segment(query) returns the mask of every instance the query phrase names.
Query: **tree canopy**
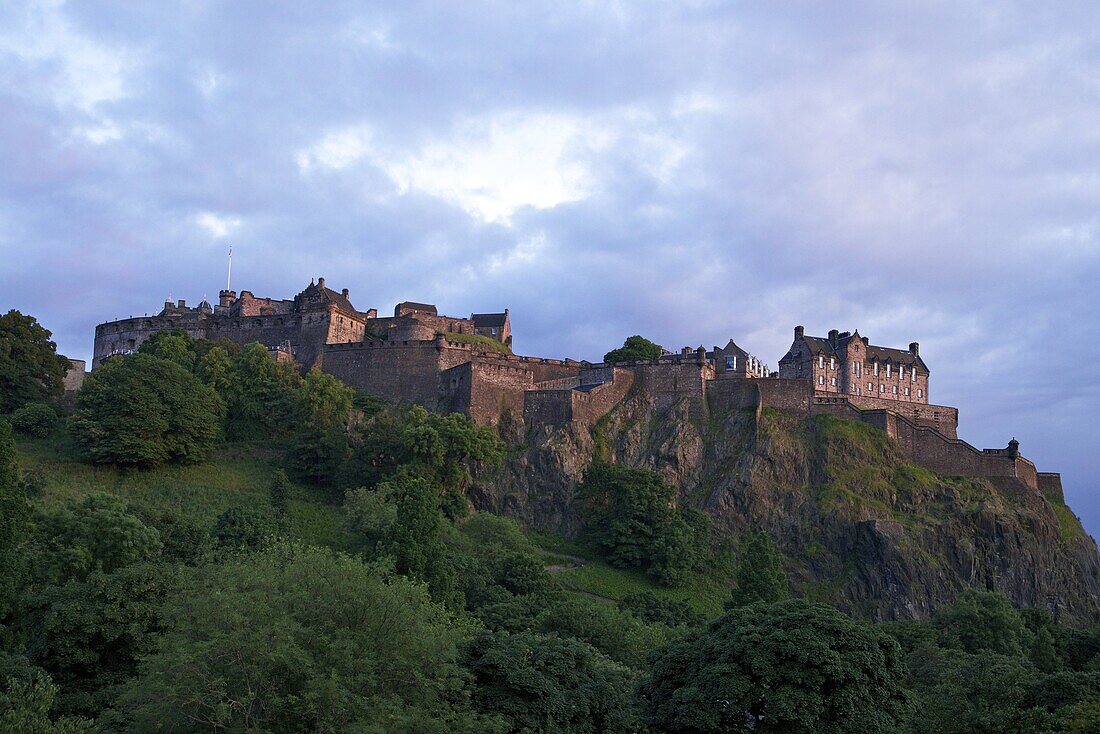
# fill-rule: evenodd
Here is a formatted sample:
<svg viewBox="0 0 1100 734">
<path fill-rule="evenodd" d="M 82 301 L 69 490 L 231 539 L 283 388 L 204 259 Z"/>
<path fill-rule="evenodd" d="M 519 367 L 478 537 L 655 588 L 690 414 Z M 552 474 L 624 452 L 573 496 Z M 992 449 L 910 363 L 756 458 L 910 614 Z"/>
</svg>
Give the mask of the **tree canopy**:
<svg viewBox="0 0 1100 734">
<path fill-rule="evenodd" d="M 738 608 L 711 623 L 706 630 L 689 634 L 654 655 L 650 671 L 640 688 L 648 721 L 657 731 L 702 734 L 724 732 L 811 734 L 887 733 L 896 731 L 909 711 L 909 701 L 903 686 L 905 672 L 900 646 L 888 635 L 857 621 L 826 605 L 790 600 L 772 604 L 758 603 Z"/>
<path fill-rule="evenodd" d="M 661 346 L 639 335 L 634 335 L 625 339 L 623 346 L 608 352 L 604 355 L 604 362 L 609 363 L 656 360 L 660 357 L 663 351 Z"/>
<path fill-rule="evenodd" d="M 28 403 L 40 402 L 58 397 L 63 393 L 63 379 L 70 366 L 68 359 L 57 354 L 51 332 L 39 324 L 35 318 L 13 309 L 0 317 L 0 413 L 11 412 Z"/>
<path fill-rule="evenodd" d="M 210 452 L 220 432 L 221 404 L 213 389 L 203 384 L 190 372 L 175 362 L 146 354 L 109 359 L 89 376 L 78 395 L 70 426 L 73 437 L 89 462 L 147 467 L 168 463 L 188 463 L 202 460 Z"/>
</svg>

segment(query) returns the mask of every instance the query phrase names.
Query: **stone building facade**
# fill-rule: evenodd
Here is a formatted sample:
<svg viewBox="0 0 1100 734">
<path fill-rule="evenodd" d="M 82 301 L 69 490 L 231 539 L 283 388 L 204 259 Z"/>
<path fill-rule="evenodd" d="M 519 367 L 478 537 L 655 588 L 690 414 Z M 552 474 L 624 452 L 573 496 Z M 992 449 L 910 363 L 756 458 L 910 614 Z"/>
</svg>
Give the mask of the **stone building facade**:
<svg viewBox="0 0 1100 734">
<path fill-rule="evenodd" d="M 319 368 L 348 384 L 394 403 L 419 403 L 433 410 L 462 412 L 483 425 L 521 431 L 575 422 L 589 428 L 632 394 L 645 393 L 657 411 L 677 407 L 689 420 L 704 420 L 716 410 L 761 410 L 771 408 L 808 415 L 827 413 L 863 420 L 887 431 L 913 463 L 941 473 L 1010 478 L 1036 491 L 1053 492 L 1059 475 L 1037 472 L 1012 443 L 1005 449 L 977 449 L 957 438 L 958 410 L 929 402 L 929 371 L 915 342 L 906 350 L 873 345 L 857 332 L 830 331 L 827 337 L 807 336 L 802 326 L 795 327 L 793 343 L 774 371 L 731 339 L 724 347 L 687 347 L 654 360 L 609 364 L 511 355 L 512 334 L 509 311 L 460 317 L 441 315 L 434 305 L 408 301 L 396 305 L 392 317 L 379 317 L 376 308 L 361 312 L 351 304 L 349 290 L 332 291 L 321 277 L 291 299 L 259 298 L 248 292 L 221 291 L 217 306 L 204 301 L 191 308 L 183 301 L 167 302 L 158 315 L 104 323 L 96 327 L 93 369 L 112 356 L 130 353 L 157 331 L 180 329 L 195 338 L 228 339 L 240 344 L 259 342 L 279 361 L 296 363 L 302 369 Z"/>
</svg>

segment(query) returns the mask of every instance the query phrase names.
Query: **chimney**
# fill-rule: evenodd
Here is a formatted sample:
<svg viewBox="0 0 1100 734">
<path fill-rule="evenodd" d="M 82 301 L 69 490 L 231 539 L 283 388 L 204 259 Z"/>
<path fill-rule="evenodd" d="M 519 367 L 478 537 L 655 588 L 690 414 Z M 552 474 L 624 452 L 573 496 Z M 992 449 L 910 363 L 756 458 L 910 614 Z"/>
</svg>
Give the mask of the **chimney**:
<svg viewBox="0 0 1100 734">
<path fill-rule="evenodd" d="M 912 342 L 909 346 L 909 352 L 915 356 L 919 356 L 919 342 Z"/>
<path fill-rule="evenodd" d="M 692 351 L 691 347 L 685 346 L 681 348 L 681 354 L 684 355 L 690 354 Z"/>
<path fill-rule="evenodd" d="M 178 308 L 182 309 L 186 307 L 186 303 L 185 299 L 179 299 L 177 303 Z"/>
<path fill-rule="evenodd" d="M 349 289 L 345 288 L 343 289 L 342 290 L 342 294 L 343 298 L 348 299 L 349 297 Z"/>
<path fill-rule="evenodd" d="M 869 346 L 869 338 L 865 336 L 861 337 L 861 339 L 865 346 Z"/>
<path fill-rule="evenodd" d="M 839 335 L 839 330 L 833 329 L 828 332 L 828 338 L 830 342 L 836 342 Z"/>
<path fill-rule="evenodd" d="M 800 325 L 794 328 L 794 335 L 795 339 L 799 339 L 803 338 L 804 334 L 804 327 Z"/>
<path fill-rule="evenodd" d="M 324 277 L 318 277 L 317 281 L 317 285 L 319 289 L 323 289 L 325 286 L 325 281 Z"/>
</svg>

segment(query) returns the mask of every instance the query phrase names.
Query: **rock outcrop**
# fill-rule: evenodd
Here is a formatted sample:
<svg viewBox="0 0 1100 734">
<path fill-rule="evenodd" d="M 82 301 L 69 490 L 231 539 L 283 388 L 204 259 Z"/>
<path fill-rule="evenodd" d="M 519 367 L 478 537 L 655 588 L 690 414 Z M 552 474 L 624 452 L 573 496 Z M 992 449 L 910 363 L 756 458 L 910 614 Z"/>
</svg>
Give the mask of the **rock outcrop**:
<svg viewBox="0 0 1100 734">
<path fill-rule="evenodd" d="M 636 390 L 591 428 L 580 422 L 529 430 L 525 436 L 513 436 L 504 468 L 478 476 L 472 495 L 477 506 L 515 517 L 529 526 L 575 534 L 579 528 L 573 505 L 574 489 L 594 457 L 657 471 L 679 490 L 679 501 L 707 511 L 718 535 L 734 544 L 747 528 L 757 526 L 769 533 L 784 554 L 787 569 L 798 592 L 871 619 L 925 619 L 936 606 L 953 601 L 963 588 L 1000 590 L 1020 606 L 1039 606 L 1054 610 L 1064 621 L 1082 624 L 1100 619 L 1100 555 L 1095 544 L 1060 497 L 1046 497 L 1010 478 L 943 477 L 908 464 L 887 434 L 866 424 L 825 415 L 809 418 L 770 410 L 701 410 L 694 400 L 659 408 L 645 390 Z"/>
</svg>

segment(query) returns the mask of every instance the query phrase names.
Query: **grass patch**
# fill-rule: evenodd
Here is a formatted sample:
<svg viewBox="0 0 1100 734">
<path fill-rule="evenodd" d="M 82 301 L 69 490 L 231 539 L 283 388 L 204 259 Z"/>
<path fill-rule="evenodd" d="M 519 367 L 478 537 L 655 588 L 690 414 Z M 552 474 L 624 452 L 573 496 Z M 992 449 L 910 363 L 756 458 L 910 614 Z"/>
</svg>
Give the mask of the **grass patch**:
<svg viewBox="0 0 1100 734">
<path fill-rule="evenodd" d="M 1060 537 L 1066 541 L 1072 541 L 1081 536 L 1083 531 L 1079 519 L 1067 505 L 1058 503 L 1050 503 L 1056 515 Z"/>
<path fill-rule="evenodd" d="M 486 351 L 490 351 L 502 354 L 512 354 L 511 348 L 495 339 L 486 336 L 475 334 L 465 334 L 454 332 L 446 332 L 444 335 L 449 341 L 467 344 L 478 347 Z"/>
<path fill-rule="evenodd" d="M 234 443 L 220 446 L 206 463 L 148 469 L 121 469 L 109 466 L 95 466 L 80 462 L 76 450 L 67 436 L 58 434 L 44 439 L 17 439 L 17 456 L 21 468 L 32 470 L 45 480 L 42 494 L 34 500 L 44 510 L 98 491 L 115 494 L 130 504 L 152 510 L 169 508 L 211 527 L 219 514 L 232 507 L 268 507 L 268 487 L 272 472 L 281 464 L 280 453 L 261 443 Z M 311 544 L 335 546 L 342 543 L 341 510 L 314 497 L 318 489 L 306 485 L 291 484 L 289 530 L 292 537 Z"/>
</svg>

